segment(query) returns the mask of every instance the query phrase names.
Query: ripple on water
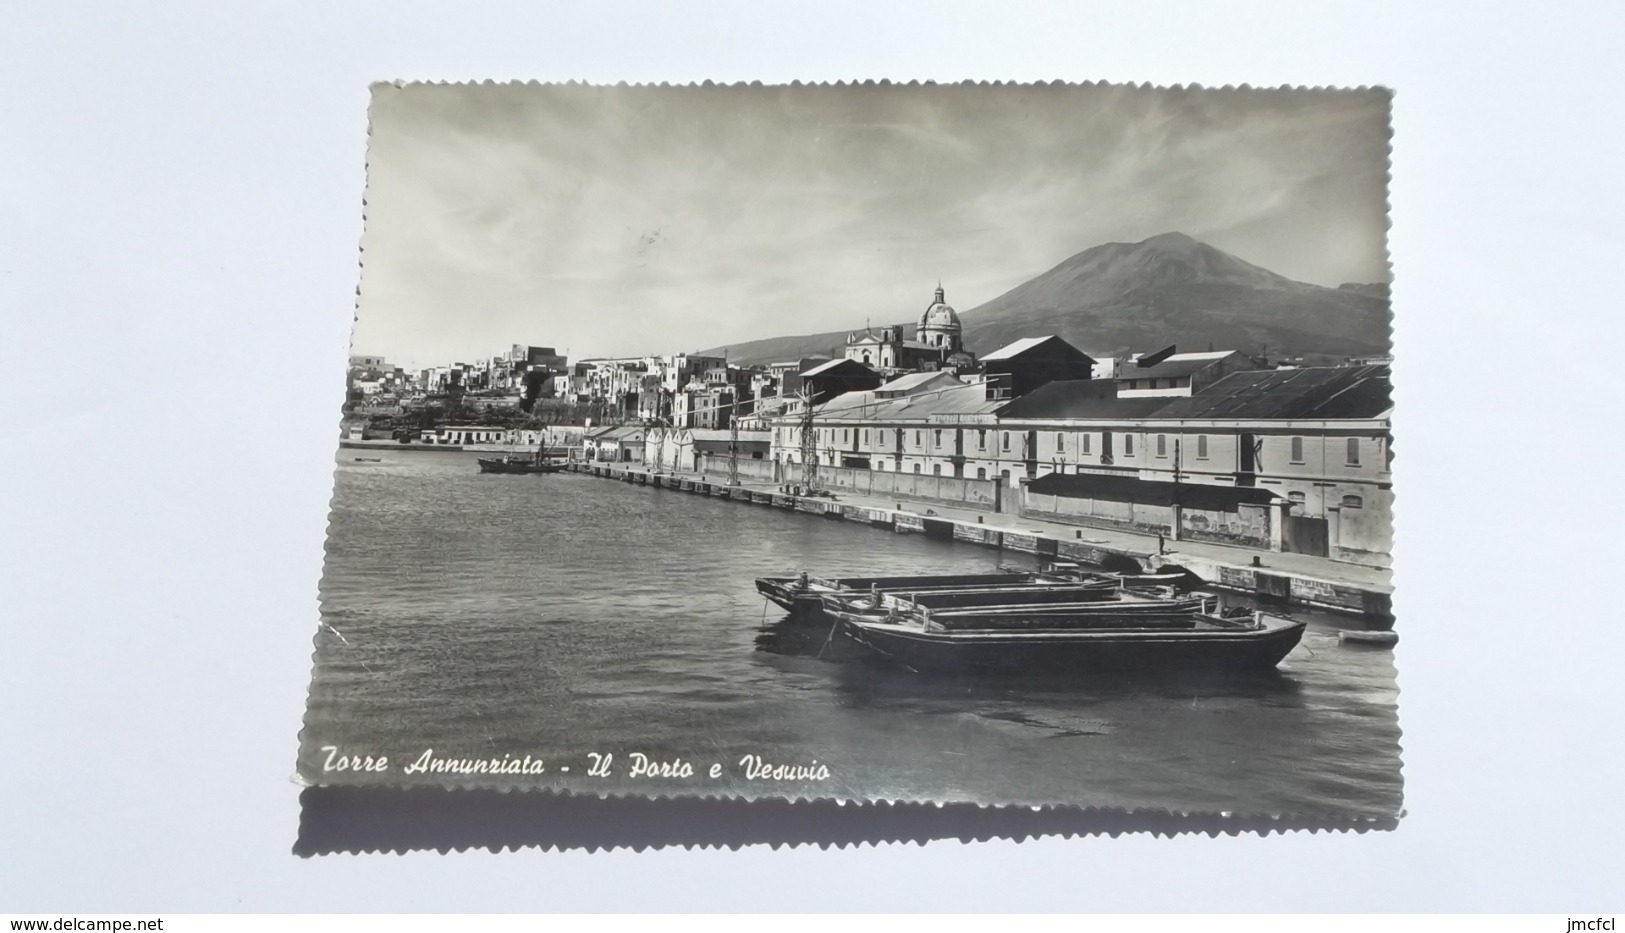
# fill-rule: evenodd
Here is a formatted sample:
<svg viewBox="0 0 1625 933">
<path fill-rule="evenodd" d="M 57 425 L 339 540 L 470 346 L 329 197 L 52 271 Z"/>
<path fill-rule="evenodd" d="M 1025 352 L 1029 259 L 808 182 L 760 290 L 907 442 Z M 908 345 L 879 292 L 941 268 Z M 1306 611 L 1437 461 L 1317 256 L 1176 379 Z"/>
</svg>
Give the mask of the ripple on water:
<svg viewBox="0 0 1625 933">
<path fill-rule="evenodd" d="M 822 632 L 793 632 L 764 609 L 753 578 L 798 573 L 986 572 L 1027 557 L 582 476 L 483 477 L 469 454 L 380 451 L 378 463 L 339 463 L 321 597 L 322 617 L 302 757 L 327 744 L 415 750 L 430 744 L 469 752 L 574 755 L 609 747 L 737 760 L 746 753 L 826 761 L 853 795 L 1233 811 L 1392 815 L 1402 801 L 1393 654 L 1340 648 L 1334 620 L 1315 616 L 1303 643 L 1274 674 L 1260 678 L 1207 680 L 941 679 L 852 660 L 854 649 Z"/>
</svg>

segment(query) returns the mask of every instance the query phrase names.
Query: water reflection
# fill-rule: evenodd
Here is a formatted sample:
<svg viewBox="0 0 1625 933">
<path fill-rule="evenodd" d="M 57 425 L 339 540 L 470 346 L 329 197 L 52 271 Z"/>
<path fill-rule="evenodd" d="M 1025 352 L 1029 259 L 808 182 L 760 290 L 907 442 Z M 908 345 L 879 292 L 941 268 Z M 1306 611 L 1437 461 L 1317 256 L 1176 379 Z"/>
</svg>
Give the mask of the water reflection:
<svg viewBox="0 0 1625 933">
<path fill-rule="evenodd" d="M 755 577 L 794 574 L 986 573 L 1032 562 L 1018 555 L 582 476 L 484 476 L 470 454 L 380 451 L 381 462 L 340 462 L 322 590 L 322 623 L 301 755 L 304 773 L 318 769 L 324 744 L 415 755 L 428 746 L 464 754 L 536 753 L 562 763 L 585 762 L 587 753 L 643 751 L 732 764 L 747 755 L 830 763 L 832 783 L 799 790 L 833 796 L 1281 813 L 1394 814 L 1400 805 L 1397 699 L 1392 653 L 1339 646 L 1335 632 L 1346 620 L 1313 618 L 1302 644 L 1273 672 L 1250 676 L 928 676 L 886 664 L 823 623 L 793 622 L 754 592 Z M 574 771 L 550 785 L 597 792 Z M 738 784 L 733 792 L 787 792 Z"/>
<path fill-rule="evenodd" d="M 1235 697 L 1289 704 L 1303 692 L 1296 678 L 1282 671 L 1148 670 L 1124 671 L 1099 670 L 1014 672 L 998 670 L 967 672 L 911 669 L 880 658 L 830 621 L 783 614 L 756 634 L 756 649 L 772 654 L 828 662 L 830 681 L 852 701 L 879 707 L 889 703 L 939 700 L 990 699 L 1024 700 L 1041 703 L 1075 700 L 1082 702 L 1105 697 L 1141 696 L 1168 699 Z"/>
</svg>

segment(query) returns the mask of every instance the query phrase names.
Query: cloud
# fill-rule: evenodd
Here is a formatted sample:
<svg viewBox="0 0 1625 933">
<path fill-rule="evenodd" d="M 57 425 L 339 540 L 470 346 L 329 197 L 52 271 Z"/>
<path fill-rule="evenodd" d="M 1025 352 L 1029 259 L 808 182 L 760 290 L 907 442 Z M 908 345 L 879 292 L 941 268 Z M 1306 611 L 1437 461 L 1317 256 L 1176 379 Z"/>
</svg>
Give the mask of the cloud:
<svg viewBox="0 0 1625 933">
<path fill-rule="evenodd" d="M 918 87 L 686 88 L 495 85 L 414 86 L 377 88 L 373 105 L 357 350 L 423 363 L 488 355 L 514 341 L 568 347 L 574 356 L 674 351 L 757 337 L 910 320 L 941 278 L 958 307 L 969 308 L 1098 243 L 1182 230 L 1290 277 L 1323 284 L 1385 280 L 1387 97 L 1383 92 L 1167 91 L 1127 87 Z"/>
</svg>

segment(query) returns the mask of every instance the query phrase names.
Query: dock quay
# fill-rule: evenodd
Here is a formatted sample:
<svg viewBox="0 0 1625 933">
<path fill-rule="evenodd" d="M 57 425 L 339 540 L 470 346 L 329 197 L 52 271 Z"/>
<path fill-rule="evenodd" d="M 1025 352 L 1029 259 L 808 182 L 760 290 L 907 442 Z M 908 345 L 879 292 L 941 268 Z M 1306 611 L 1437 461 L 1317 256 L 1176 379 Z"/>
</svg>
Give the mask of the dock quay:
<svg viewBox="0 0 1625 933">
<path fill-rule="evenodd" d="M 391 439 L 358 439 L 346 438 L 339 441 L 340 450 L 377 450 L 397 452 L 475 452 L 522 456 L 528 456 L 536 453 L 536 448 L 531 446 L 517 446 L 501 443 L 447 444 L 414 442 L 406 443 Z M 569 450 L 564 447 L 548 447 L 541 451 L 543 457 L 561 459 L 568 457 Z"/>
<path fill-rule="evenodd" d="M 444 445 L 434 444 L 408 443 L 387 439 L 354 439 L 344 438 L 339 443 L 340 449 L 370 450 L 459 452 L 475 448 L 448 444 Z"/>
<path fill-rule="evenodd" d="M 986 513 L 935 504 L 888 501 L 842 491 L 837 498 L 793 495 L 783 489 L 754 480 L 731 486 L 714 474 L 654 472 L 637 465 L 575 461 L 566 470 L 607 479 L 799 512 L 832 520 L 855 522 L 901 534 L 920 534 L 940 540 L 961 542 L 1031 555 L 1101 565 L 1129 557 L 1147 570 L 1174 563 L 1201 577 L 1211 587 L 1287 604 L 1298 604 L 1358 615 L 1379 623 L 1392 621 L 1390 573 L 1382 568 L 1291 553 L 1263 552 L 1205 542 L 1165 541 L 1160 553 L 1156 537 L 1122 531 L 1048 522 L 1002 513 Z"/>
</svg>

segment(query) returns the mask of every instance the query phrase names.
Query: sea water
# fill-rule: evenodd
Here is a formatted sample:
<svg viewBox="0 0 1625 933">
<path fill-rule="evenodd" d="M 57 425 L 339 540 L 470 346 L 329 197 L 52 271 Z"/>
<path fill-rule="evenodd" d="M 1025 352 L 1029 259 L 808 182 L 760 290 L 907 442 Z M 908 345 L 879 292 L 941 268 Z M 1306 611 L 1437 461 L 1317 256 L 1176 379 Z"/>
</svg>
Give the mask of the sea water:
<svg viewBox="0 0 1625 933">
<path fill-rule="evenodd" d="M 1242 677 L 940 677 L 876 664 L 820 626 L 790 624 L 754 590 L 759 575 L 962 572 L 1033 566 L 1031 556 L 579 474 L 485 475 L 469 452 L 339 451 L 311 692 L 299 766 L 307 779 L 328 782 L 442 782 L 431 761 L 506 763 L 500 774 L 480 773 L 470 783 L 558 787 L 608 793 L 727 793 L 1172 809 L 1177 811 L 1390 817 L 1401 807 L 1400 744 L 1393 653 L 1338 644 L 1336 616 L 1313 614 L 1301 645 L 1272 673 Z M 334 768 L 351 760 L 389 760 L 385 770 Z"/>
</svg>

